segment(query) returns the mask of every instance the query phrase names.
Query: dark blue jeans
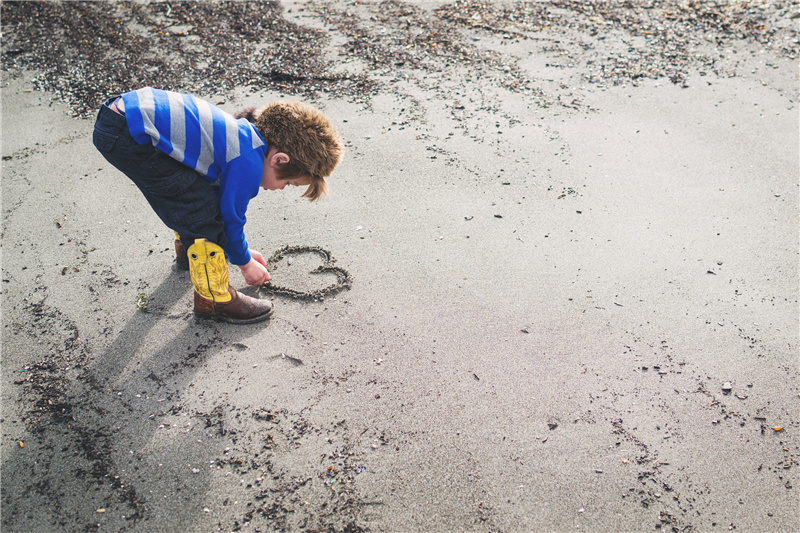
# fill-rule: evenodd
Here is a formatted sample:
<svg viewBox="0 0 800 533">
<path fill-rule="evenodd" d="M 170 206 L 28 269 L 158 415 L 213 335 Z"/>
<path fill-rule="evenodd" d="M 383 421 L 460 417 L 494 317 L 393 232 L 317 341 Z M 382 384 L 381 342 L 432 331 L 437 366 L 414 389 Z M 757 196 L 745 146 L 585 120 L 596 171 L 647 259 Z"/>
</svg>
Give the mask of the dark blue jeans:
<svg viewBox="0 0 800 533">
<path fill-rule="evenodd" d="M 98 113 L 93 135 L 93 143 L 108 162 L 123 173 L 135 183 L 159 218 L 170 228 L 178 233 L 184 247 L 187 251 L 197 238 L 204 238 L 221 246 L 227 245 L 216 189 L 204 176 L 193 169 L 173 159 L 150 144 L 140 145 L 131 136 L 125 116 L 117 113 L 108 107 L 117 97 L 105 102 Z"/>
</svg>

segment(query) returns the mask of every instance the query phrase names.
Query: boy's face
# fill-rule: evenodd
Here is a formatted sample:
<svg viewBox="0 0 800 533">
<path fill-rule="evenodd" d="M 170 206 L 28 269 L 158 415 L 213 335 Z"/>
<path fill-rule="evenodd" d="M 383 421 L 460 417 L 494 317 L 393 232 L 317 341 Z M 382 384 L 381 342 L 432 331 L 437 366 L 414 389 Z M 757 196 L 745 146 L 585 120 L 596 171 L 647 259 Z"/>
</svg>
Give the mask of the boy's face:
<svg viewBox="0 0 800 533">
<path fill-rule="evenodd" d="M 274 172 L 267 172 L 265 168 L 264 178 L 262 180 L 261 187 L 265 190 L 282 190 L 288 185 L 296 186 L 298 187 L 310 185 L 310 179 L 306 177 L 292 178 L 285 180 L 279 179 L 276 177 Z"/>
<path fill-rule="evenodd" d="M 300 186 L 308 186 L 311 182 L 310 178 L 305 176 L 285 180 L 279 179 L 276 168 L 281 164 L 288 163 L 289 159 L 287 154 L 277 151 L 271 148 L 266 156 L 263 171 L 261 186 L 264 190 L 283 190 L 287 185 Z"/>
</svg>

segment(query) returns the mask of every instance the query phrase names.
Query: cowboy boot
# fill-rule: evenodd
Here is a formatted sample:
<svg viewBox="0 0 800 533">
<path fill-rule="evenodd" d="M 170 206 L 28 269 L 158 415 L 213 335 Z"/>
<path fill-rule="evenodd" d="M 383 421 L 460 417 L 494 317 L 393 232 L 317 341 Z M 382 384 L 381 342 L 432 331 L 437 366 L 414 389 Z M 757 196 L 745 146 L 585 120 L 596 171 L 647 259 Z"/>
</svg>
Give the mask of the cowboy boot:
<svg viewBox="0 0 800 533">
<path fill-rule="evenodd" d="M 175 233 L 175 243 L 174 243 L 176 255 L 176 269 L 183 271 L 188 271 L 190 270 L 188 257 L 187 253 L 180 240 L 180 236 L 177 232 L 173 232 Z"/>
<path fill-rule="evenodd" d="M 237 324 L 250 324 L 268 319 L 273 311 L 273 304 L 268 300 L 253 298 L 238 292 L 230 285 L 226 259 L 222 248 L 204 239 L 197 239 L 188 251 L 190 274 L 194 287 L 194 315 L 199 318 L 209 318 Z"/>
</svg>

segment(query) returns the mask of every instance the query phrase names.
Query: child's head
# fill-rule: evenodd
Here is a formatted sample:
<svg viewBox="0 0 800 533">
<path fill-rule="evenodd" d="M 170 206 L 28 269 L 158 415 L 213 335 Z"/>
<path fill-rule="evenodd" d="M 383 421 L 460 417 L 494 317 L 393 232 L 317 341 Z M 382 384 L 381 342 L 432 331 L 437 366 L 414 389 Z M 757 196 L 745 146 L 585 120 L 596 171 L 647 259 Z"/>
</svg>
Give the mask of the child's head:
<svg viewBox="0 0 800 533">
<path fill-rule="evenodd" d="M 284 180 L 306 177 L 311 181 L 303 196 L 313 201 L 325 194 L 328 188 L 324 178 L 331 174 L 340 161 L 344 151 L 342 142 L 335 127 L 325 115 L 311 106 L 300 102 L 286 101 L 272 102 L 262 109 L 247 108 L 236 114 L 236 118 L 246 118 L 252 122 L 270 147 L 274 147 L 289 156 L 289 161 L 276 167 L 277 178 Z"/>
</svg>

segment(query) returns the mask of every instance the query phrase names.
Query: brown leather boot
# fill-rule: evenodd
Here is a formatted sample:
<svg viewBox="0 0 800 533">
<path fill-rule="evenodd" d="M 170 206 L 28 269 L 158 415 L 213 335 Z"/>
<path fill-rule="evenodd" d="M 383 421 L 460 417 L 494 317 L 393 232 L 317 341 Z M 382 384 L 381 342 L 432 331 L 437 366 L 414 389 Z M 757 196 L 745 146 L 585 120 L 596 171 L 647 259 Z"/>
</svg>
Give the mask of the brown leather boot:
<svg viewBox="0 0 800 533">
<path fill-rule="evenodd" d="M 187 253 L 180 240 L 176 232 L 176 238 L 174 243 L 176 255 L 176 269 L 183 271 L 189 271 L 190 269 L 188 257 Z"/>
<path fill-rule="evenodd" d="M 225 302 L 218 302 L 204 298 L 196 290 L 194 294 L 194 315 L 199 318 L 209 318 L 237 324 L 247 324 L 259 322 L 270 318 L 273 312 L 273 304 L 268 300 L 253 298 L 238 292 L 229 285 L 228 290 L 232 300 Z"/>
<path fill-rule="evenodd" d="M 273 304 L 268 300 L 253 298 L 238 292 L 229 284 L 227 265 L 224 253 L 221 247 L 204 239 L 197 239 L 188 251 L 191 278 L 195 288 L 194 299 L 194 315 L 199 318 L 209 318 L 237 324 L 246 324 L 258 322 L 268 319 L 273 313 Z"/>
</svg>

